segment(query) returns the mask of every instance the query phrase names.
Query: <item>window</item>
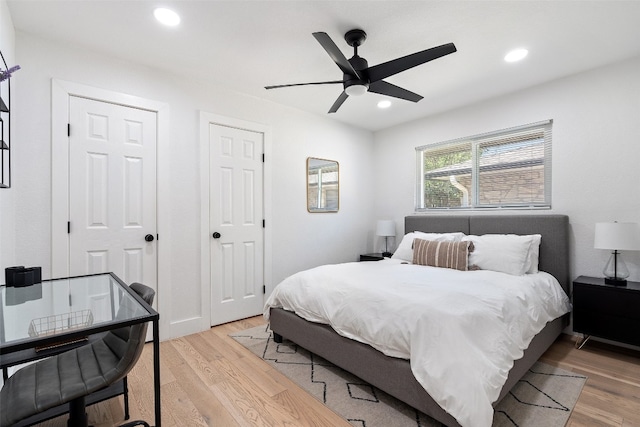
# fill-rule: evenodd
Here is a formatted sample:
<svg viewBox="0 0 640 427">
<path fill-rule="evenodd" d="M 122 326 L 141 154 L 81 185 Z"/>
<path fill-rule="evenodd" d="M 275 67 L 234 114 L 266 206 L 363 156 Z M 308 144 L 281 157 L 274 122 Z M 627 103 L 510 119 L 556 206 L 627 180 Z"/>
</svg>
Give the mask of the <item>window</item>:
<svg viewBox="0 0 640 427">
<path fill-rule="evenodd" d="M 551 134 L 552 120 L 543 122 L 509 129 L 420 147 L 416 148 L 417 158 L 417 210 L 429 209 L 551 207 Z"/>
</svg>

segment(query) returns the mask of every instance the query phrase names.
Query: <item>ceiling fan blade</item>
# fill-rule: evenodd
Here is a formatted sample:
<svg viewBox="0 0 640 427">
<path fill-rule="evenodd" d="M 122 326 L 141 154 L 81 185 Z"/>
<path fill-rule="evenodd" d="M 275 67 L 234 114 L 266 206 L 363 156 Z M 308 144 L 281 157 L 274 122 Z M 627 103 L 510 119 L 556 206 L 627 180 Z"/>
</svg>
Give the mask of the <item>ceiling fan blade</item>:
<svg viewBox="0 0 640 427">
<path fill-rule="evenodd" d="M 449 43 L 444 45 L 439 46 L 412 54 L 374 66 L 368 68 L 367 72 L 370 82 L 374 82 L 379 81 L 385 78 L 430 61 L 458 51 L 453 43 Z"/>
<path fill-rule="evenodd" d="M 414 102 L 418 102 L 424 97 L 400 87 L 384 81 L 380 80 L 370 84 L 368 91 L 380 94 L 402 99 Z"/>
<path fill-rule="evenodd" d="M 340 107 L 348 97 L 348 96 L 345 91 L 343 91 L 334 103 L 328 113 L 335 113 Z"/>
<path fill-rule="evenodd" d="M 337 80 L 335 81 L 315 82 L 307 83 L 285 84 L 281 85 L 277 85 L 265 86 L 265 89 L 274 89 L 279 88 L 296 86 L 313 85 L 335 84 L 341 84 L 344 82 L 341 80 Z"/>
<path fill-rule="evenodd" d="M 344 55 L 333 41 L 329 36 L 329 35 L 323 32 L 314 32 L 313 35 L 316 39 L 330 56 L 332 59 L 344 73 L 357 77 L 359 79 L 361 78 L 357 71 L 355 70 Z"/>
</svg>

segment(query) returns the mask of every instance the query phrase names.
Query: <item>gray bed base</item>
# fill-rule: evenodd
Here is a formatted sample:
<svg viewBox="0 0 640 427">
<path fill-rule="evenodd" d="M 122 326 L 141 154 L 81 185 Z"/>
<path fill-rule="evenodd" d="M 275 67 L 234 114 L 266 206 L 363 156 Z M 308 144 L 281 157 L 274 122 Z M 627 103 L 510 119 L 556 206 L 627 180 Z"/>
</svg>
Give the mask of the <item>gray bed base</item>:
<svg viewBox="0 0 640 427">
<path fill-rule="evenodd" d="M 448 426 L 459 426 L 456 420 L 435 402 L 413 376 L 409 361 L 387 356 L 370 346 L 338 335 L 330 326 L 309 322 L 289 311 L 272 308 L 270 312 L 270 326 L 274 333 L 274 339 L 280 340 L 284 337 L 329 361 Z M 409 216 L 405 218 L 405 234 L 412 231 L 447 232 L 459 231 L 469 234 L 479 235 L 493 233 L 512 234 L 542 234 L 539 264 L 541 270 L 554 274 L 569 296 L 569 290 L 568 217 L 563 215 L 473 215 L 439 216 L 425 215 L 421 216 Z M 521 359 L 515 361 L 495 406 L 550 346 L 569 323 L 569 314 L 548 323 L 532 341 Z"/>
</svg>

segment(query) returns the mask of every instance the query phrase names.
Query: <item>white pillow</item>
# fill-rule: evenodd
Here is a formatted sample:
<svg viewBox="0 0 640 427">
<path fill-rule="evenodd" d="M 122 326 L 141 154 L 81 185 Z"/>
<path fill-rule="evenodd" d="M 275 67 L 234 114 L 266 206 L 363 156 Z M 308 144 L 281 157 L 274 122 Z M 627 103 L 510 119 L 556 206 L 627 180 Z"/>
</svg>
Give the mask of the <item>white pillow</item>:
<svg viewBox="0 0 640 427">
<path fill-rule="evenodd" d="M 540 244 L 534 245 L 534 241 L 539 241 L 535 235 L 522 236 L 511 234 L 486 234 L 488 235 L 477 236 L 473 235 L 464 237 L 463 241 L 468 240 L 473 242 L 474 247 L 473 251 L 469 253 L 469 267 L 476 265 L 479 269 L 496 271 L 519 276 L 524 274 L 531 270 L 537 270 L 537 251 L 531 251 L 532 246 L 538 247 Z"/>
<path fill-rule="evenodd" d="M 526 272 L 527 274 L 531 274 L 538 273 L 539 269 L 539 248 L 541 241 L 541 236 L 542 235 L 538 234 L 527 236 L 532 238 L 530 249 L 528 255 L 528 268 Z"/>
<path fill-rule="evenodd" d="M 398 247 L 391 258 L 394 259 L 398 259 L 410 262 L 413 262 L 413 241 L 415 238 L 419 238 L 423 240 L 438 241 L 461 241 L 466 234 L 460 232 L 448 233 L 426 233 L 417 231 L 408 233 L 403 237 Z"/>
</svg>

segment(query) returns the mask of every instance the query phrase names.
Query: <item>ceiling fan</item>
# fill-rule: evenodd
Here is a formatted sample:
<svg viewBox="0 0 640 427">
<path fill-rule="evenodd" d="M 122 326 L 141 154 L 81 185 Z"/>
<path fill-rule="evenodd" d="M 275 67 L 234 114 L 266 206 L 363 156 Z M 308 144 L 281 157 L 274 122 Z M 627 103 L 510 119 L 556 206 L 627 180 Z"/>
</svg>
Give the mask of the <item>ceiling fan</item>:
<svg viewBox="0 0 640 427">
<path fill-rule="evenodd" d="M 312 34 L 344 74 L 342 80 L 265 86 L 265 89 L 271 89 L 296 86 L 332 84 L 343 84 L 343 91 L 327 113 L 335 113 L 349 96 L 363 95 L 367 91 L 415 102 L 422 100 L 422 96 L 387 82 L 383 79 L 414 67 L 457 51 L 454 44 L 450 43 L 428 49 L 370 67 L 365 59 L 358 55 L 358 47 L 362 45 L 366 38 L 366 33 L 360 29 L 354 29 L 347 32 L 344 37 L 348 45 L 354 47 L 354 55 L 351 59 L 347 59 L 329 36 L 323 32 L 316 32 Z"/>
</svg>

